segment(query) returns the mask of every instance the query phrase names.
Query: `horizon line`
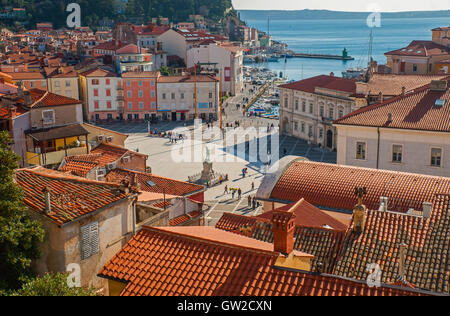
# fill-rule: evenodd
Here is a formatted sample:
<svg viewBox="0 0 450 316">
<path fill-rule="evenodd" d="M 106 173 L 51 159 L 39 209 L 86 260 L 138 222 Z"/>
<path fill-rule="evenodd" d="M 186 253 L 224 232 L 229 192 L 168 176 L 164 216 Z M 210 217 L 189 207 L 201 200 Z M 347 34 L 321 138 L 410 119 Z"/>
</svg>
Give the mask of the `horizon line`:
<svg viewBox="0 0 450 316">
<path fill-rule="evenodd" d="M 293 11 L 291 12 L 300 11 L 324 11 L 330 12 L 351 13 L 372 13 L 372 11 L 345 11 L 326 9 L 236 9 L 234 10 L 241 11 Z M 443 9 L 439 10 L 423 10 L 401 11 L 379 11 L 379 13 L 404 13 L 425 12 L 437 12 L 450 11 L 450 9 Z"/>
</svg>

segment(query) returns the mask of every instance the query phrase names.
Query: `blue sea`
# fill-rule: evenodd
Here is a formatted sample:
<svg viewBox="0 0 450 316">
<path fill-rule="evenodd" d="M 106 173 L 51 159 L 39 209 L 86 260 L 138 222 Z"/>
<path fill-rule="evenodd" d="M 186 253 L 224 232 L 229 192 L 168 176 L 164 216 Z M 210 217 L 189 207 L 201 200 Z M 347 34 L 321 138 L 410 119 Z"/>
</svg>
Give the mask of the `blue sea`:
<svg viewBox="0 0 450 316">
<path fill-rule="evenodd" d="M 303 53 L 312 53 L 341 55 L 344 48 L 346 48 L 350 56 L 355 57 L 354 61 L 327 60 L 296 58 L 288 59 L 286 65 L 284 60 L 263 64 L 263 66 L 281 73 L 286 69 L 286 73 L 289 79 L 298 80 L 305 79 L 316 75 L 334 73 L 338 76 L 349 67 L 365 67 L 368 62 L 369 39 L 371 29 L 367 26 L 366 19 L 355 19 L 331 20 L 270 20 L 270 33 L 273 40 L 285 42 L 292 51 Z M 372 57 L 380 64 L 386 63 L 385 52 L 404 47 L 414 40 L 431 40 L 431 29 L 441 26 L 448 26 L 450 22 L 448 17 L 440 18 L 385 18 L 381 17 L 381 27 L 373 29 L 373 50 Z M 254 20 L 246 20 L 244 15 L 240 17 L 249 25 L 267 33 L 268 24 L 266 19 Z"/>
</svg>

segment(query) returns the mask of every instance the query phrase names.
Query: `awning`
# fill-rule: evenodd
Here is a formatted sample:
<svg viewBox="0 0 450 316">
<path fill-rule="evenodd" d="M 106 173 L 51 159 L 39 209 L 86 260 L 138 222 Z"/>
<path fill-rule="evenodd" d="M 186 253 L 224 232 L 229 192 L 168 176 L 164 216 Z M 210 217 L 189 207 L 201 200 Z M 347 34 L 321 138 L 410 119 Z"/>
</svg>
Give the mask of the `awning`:
<svg viewBox="0 0 450 316">
<path fill-rule="evenodd" d="M 37 141 L 44 141 L 79 136 L 87 135 L 90 133 L 80 124 L 73 124 L 69 125 L 51 128 L 47 128 L 35 130 L 29 130 L 24 133 Z"/>
</svg>

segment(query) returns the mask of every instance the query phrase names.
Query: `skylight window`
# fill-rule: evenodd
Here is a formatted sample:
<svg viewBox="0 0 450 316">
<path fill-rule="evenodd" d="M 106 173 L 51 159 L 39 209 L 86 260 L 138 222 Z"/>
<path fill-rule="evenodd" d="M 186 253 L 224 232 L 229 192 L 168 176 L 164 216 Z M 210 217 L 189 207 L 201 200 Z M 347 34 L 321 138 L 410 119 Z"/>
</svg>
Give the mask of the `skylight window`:
<svg viewBox="0 0 450 316">
<path fill-rule="evenodd" d="M 442 107 L 445 105 L 446 100 L 442 99 L 439 99 L 435 101 L 435 106 Z"/>
<path fill-rule="evenodd" d="M 153 182 L 149 180 L 148 182 L 147 180 L 147 184 L 152 187 L 156 186 L 157 185 Z"/>
</svg>

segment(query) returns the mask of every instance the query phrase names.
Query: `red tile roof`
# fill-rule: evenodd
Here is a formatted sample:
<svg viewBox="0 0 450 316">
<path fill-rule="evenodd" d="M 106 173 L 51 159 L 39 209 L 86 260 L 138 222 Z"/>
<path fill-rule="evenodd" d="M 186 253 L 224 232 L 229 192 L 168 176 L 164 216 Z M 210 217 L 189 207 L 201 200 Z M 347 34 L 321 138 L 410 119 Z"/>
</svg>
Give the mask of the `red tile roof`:
<svg viewBox="0 0 450 316">
<path fill-rule="evenodd" d="M 322 88 L 333 90 L 346 92 L 351 93 L 356 93 L 356 82 L 355 80 L 337 77 L 324 75 L 321 75 L 311 78 L 279 86 L 280 88 L 289 89 L 307 92 L 314 93 L 317 87 Z"/>
<path fill-rule="evenodd" d="M 335 121 L 334 124 L 339 125 L 347 125 L 377 127 L 422 130 L 444 132 L 450 132 L 450 76 L 445 79 L 448 85 L 446 92 L 432 91 L 429 85 L 416 89 L 411 93 L 396 97 L 380 104 L 375 104 L 361 108 Z M 444 106 L 436 106 L 435 102 L 440 99 L 445 101 Z M 388 117 L 391 113 L 392 118 Z"/>
<path fill-rule="evenodd" d="M 366 187 L 368 193 L 364 198 L 365 205 L 370 209 L 378 209 L 380 204 L 380 197 L 389 197 L 389 210 L 404 213 L 411 209 L 422 210 L 422 202 L 432 202 L 435 194 L 450 194 L 450 178 L 382 170 L 304 161 L 293 160 L 280 177 L 274 182 L 268 178 L 262 180 L 271 182 L 266 184 L 272 189 L 269 197 L 263 196 L 258 191 L 257 198 L 287 202 L 289 203 L 304 198 L 309 202 L 319 207 L 351 211 L 355 205 L 354 187 L 359 186 Z"/>
<path fill-rule="evenodd" d="M 208 227 L 187 227 L 157 228 L 145 227 L 125 245 L 121 251 L 103 267 L 98 276 L 128 283 L 120 295 L 125 296 L 301 296 L 313 295 L 320 296 L 393 295 L 418 295 L 418 292 L 387 286 L 370 288 L 365 282 L 360 282 L 329 276 L 276 268 L 275 264 L 279 254 L 272 251 L 273 245 Z"/>
<path fill-rule="evenodd" d="M 98 68 L 91 69 L 80 74 L 83 76 L 86 77 L 117 77 L 119 76 L 115 73 L 111 71 L 107 70 L 97 67 Z"/>
<path fill-rule="evenodd" d="M 430 218 L 426 218 L 395 213 L 375 211 L 368 211 L 363 234 L 356 234 L 350 231 L 345 239 L 334 273 L 343 276 L 364 280 L 368 278 L 367 265 L 374 263 L 379 264 L 381 271 L 381 281 L 385 283 L 396 283 L 399 276 L 399 245 L 406 244 L 407 251 L 405 266 L 405 276 L 406 282 L 420 288 L 435 292 L 450 294 L 450 264 L 449 260 L 450 238 L 450 213 L 449 209 L 450 195 L 437 195 L 433 202 L 433 210 Z"/>
<path fill-rule="evenodd" d="M 133 154 L 142 156 L 147 157 L 147 155 L 141 154 L 116 145 L 102 143 L 98 146 L 92 150 L 90 154 L 70 156 L 64 158 L 65 163 L 60 170 L 66 172 L 71 172 L 76 175 L 82 176 L 86 176 L 87 173 L 94 168 L 103 168 L 107 165 L 116 162 L 126 155 Z"/>
<path fill-rule="evenodd" d="M 311 267 L 312 271 L 317 271 L 329 273 L 333 270 L 338 254 L 344 239 L 346 231 L 339 231 L 321 228 L 302 227 L 297 225 L 294 232 L 294 249 L 311 254 L 315 257 L 311 262 Z M 255 217 L 249 217 L 236 214 L 224 213 L 217 223 L 215 227 L 222 230 L 249 237 L 266 242 L 273 243 L 274 238 L 273 233 L 273 225 L 270 219 Z"/>
<path fill-rule="evenodd" d="M 25 91 L 25 93 L 29 92 L 33 103 L 30 105 L 28 105 L 25 107 L 34 108 L 51 107 L 67 105 L 72 105 L 81 104 L 82 101 L 53 93 L 44 90 L 36 89 L 30 89 L 32 90 Z M 12 99 L 18 105 L 26 106 L 24 104 L 24 97 L 19 98 L 16 93 L 5 96 Z"/>
<path fill-rule="evenodd" d="M 69 176 L 63 173 L 38 167 L 34 169 L 18 169 L 15 174 L 17 183 L 24 190 L 24 202 L 32 210 L 42 215 L 47 217 L 60 226 L 71 222 L 83 216 L 106 207 L 114 203 L 127 198 L 132 194 L 122 192 L 119 185 L 95 181 L 87 180 L 81 177 Z M 51 210 L 49 214 L 45 214 L 45 204 L 44 191 L 46 188 L 50 190 L 51 200 Z"/>
<path fill-rule="evenodd" d="M 177 196 L 187 196 L 202 192 L 206 189 L 203 186 L 180 181 L 159 176 L 152 174 L 129 170 L 121 169 L 115 169 L 107 173 L 106 180 L 110 182 L 120 183 L 125 180 L 127 180 L 131 183 L 135 183 L 135 177 L 136 177 L 142 191 L 145 191 L 159 193 L 164 193 Z"/>
<path fill-rule="evenodd" d="M 287 211 L 292 210 L 296 217 L 295 222 L 296 226 L 304 227 L 317 228 L 327 228 L 340 231 L 345 231 L 348 227 L 322 211 L 308 202 L 304 199 L 301 200 L 277 209 L 261 214 L 255 218 L 263 218 L 268 220 L 272 220 L 274 212 L 279 211 Z"/>
<path fill-rule="evenodd" d="M 435 43 L 431 41 L 418 41 L 414 40 L 406 47 L 401 49 L 395 50 L 385 53 L 385 55 L 409 56 L 427 57 L 431 56 L 440 55 L 450 55 L 450 49 L 442 45 Z"/>
<path fill-rule="evenodd" d="M 194 83 L 195 81 L 200 82 L 218 82 L 219 80 L 215 77 L 207 75 L 200 75 L 194 76 L 188 75 L 186 76 L 162 76 L 158 78 L 158 83 L 176 83 L 189 82 Z"/>
</svg>

